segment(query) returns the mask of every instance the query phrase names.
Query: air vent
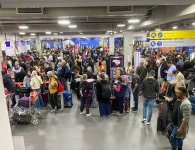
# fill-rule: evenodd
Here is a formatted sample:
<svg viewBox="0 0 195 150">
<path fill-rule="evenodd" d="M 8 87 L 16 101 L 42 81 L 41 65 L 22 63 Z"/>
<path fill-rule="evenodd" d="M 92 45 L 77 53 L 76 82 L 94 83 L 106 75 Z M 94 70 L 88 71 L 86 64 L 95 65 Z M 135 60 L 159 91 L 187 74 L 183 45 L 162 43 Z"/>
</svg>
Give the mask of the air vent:
<svg viewBox="0 0 195 150">
<path fill-rule="evenodd" d="M 43 8 L 16 8 L 17 14 L 43 14 Z"/>
<path fill-rule="evenodd" d="M 108 13 L 120 13 L 129 12 L 133 12 L 133 6 L 108 6 L 107 9 Z"/>
</svg>

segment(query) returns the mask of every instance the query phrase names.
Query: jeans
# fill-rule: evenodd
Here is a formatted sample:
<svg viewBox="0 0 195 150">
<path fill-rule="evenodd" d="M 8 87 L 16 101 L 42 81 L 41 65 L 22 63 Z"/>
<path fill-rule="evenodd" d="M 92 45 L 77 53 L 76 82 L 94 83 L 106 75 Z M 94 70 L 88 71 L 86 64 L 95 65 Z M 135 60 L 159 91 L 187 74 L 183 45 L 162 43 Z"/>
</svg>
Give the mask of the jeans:
<svg viewBox="0 0 195 150">
<path fill-rule="evenodd" d="M 42 98 L 41 93 L 41 89 L 36 89 L 36 90 L 38 94 L 38 98 L 35 102 L 35 108 L 40 108 L 44 107 L 43 99 Z"/>
<path fill-rule="evenodd" d="M 134 101 L 134 105 L 135 109 L 138 109 L 138 104 L 139 94 L 139 90 L 138 90 L 133 93 Z"/>
<path fill-rule="evenodd" d="M 122 98 L 116 97 L 119 110 L 119 113 L 122 114 L 123 114 L 123 99 L 125 98 Z"/>
<path fill-rule="evenodd" d="M 175 125 L 171 135 L 173 137 L 170 137 L 170 141 L 172 148 L 172 150 L 182 150 L 183 144 L 183 139 L 181 138 L 177 138 L 175 137 L 177 129 L 178 129 Z"/>
<path fill-rule="evenodd" d="M 101 117 L 105 116 L 109 116 L 111 113 L 111 108 L 110 101 L 109 100 L 104 102 L 103 102 L 99 100 L 98 102 L 99 104 L 99 109 L 100 115 Z"/>
<path fill-rule="evenodd" d="M 145 118 L 146 119 L 147 117 L 147 122 L 151 122 L 152 114 L 153 110 L 153 106 L 155 101 L 154 99 L 150 99 L 143 97 L 143 118 Z"/>
<path fill-rule="evenodd" d="M 91 101 L 91 97 L 90 96 L 88 97 L 81 97 L 81 103 L 80 108 L 80 112 L 83 112 L 84 110 L 84 106 L 86 106 L 86 114 L 89 114 L 89 109 Z"/>
</svg>

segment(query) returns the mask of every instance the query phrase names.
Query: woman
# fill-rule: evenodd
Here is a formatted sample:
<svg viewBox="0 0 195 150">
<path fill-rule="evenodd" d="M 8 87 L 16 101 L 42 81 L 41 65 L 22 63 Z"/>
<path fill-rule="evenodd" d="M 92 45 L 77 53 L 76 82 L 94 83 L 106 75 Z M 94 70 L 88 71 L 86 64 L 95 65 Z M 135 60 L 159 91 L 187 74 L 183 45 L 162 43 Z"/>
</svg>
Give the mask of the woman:
<svg viewBox="0 0 195 150">
<path fill-rule="evenodd" d="M 40 87 L 42 83 L 43 85 L 43 82 L 40 76 L 37 75 L 37 71 L 33 70 L 35 71 L 32 71 L 32 73 L 31 78 L 32 76 L 30 83 L 31 88 L 32 90 L 36 90 L 36 91 L 38 94 L 38 98 L 35 103 L 35 108 L 42 108 L 44 106 L 43 101 L 41 94 L 41 90 Z"/>
<path fill-rule="evenodd" d="M 97 98 L 99 105 L 100 116 L 102 117 L 105 116 L 110 116 L 111 112 L 110 98 L 103 98 L 102 93 L 102 85 L 105 86 L 109 86 L 109 82 L 105 79 L 105 75 L 104 74 L 100 74 L 99 77 L 99 82 L 96 83 L 97 97 Z"/>
<path fill-rule="evenodd" d="M 30 88 L 31 86 L 30 87 L 31 76 L 31 72 L 32 71 L 28 70 L 25 77 L 24 78 L 23 82 L 24 82 L 23 86 L 24 84 L 24 87 L 26 87 Z"/>
<path fill-rule="evenodd" d="M 128 62 L 127 67 L 126 65 L 125 70 L 126 74 L 129 74 L 129 72 L 132 68 L 131 62 Z"/>
<path fill-rule="evenodd" d="M 20 72 L 16 74 L 15 81 L 16 82 L 23 82 L 23 80 L 26 75 L 26 74 L 23 68 L 21 66 Z"/>
<path fill-rule="evenodd" d="M 52 71 L 48 71 L 47 74 L 47 75 L 49 79 L 49 96 L 52 108 L 51 112 L 55 112 L 55 114 L 58 110 L 57 98 L 58 90 L 58 85 L 57 78 L 53 73 Z"/>
<path fill-rule="evenodd" d="M 89 113 L 89 109 L 91 100 L 91 94 L 90 90 L 92 90 L 91 84 L 88 82 L 87 81 L 87 76 L 85 73 L 82 77 L 81 88 L 81 100 L 80 111 L 80 115 L 83 115 L 85 113 L 84 110 L 84 106 L 86 106 L 86 116 L 89 117 L 92 115 Z"/>
<path fill-rule="evenodd" d="M 104 69 L 104 65 L 100 62 L 102 61 L 100 61 L 97 67 L 98 72 L 100 72 Z"/>
</svg>

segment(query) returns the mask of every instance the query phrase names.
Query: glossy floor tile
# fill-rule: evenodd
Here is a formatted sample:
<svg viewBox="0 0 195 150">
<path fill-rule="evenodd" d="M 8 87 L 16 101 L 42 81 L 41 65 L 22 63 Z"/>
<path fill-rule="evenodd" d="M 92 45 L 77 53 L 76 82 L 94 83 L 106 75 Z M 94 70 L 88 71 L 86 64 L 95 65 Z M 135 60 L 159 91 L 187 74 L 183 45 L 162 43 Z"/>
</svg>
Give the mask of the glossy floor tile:
<svg viewBox="0 0 195 150">
<path fill-rule="evenodd" d="M 99 116 L 99 112 L 97 108 L 91 108 L 92 117 L 87 118 L 87 117 L 79 115 L 78 103 L 74 95 L 74 104 L 73 108 L 65 109 L 57 114 L 52 114 L 47 109 L 43 110 L 44 117 L 41 122 L 38 126 L 28 125 L 12 125 L 12 132 L 14 136 L 24 136 L 26 150 L 171 150 L 170 145 L 166 137 L 156 132 L 157 112 L 157 107 L 154 107 L 154 111 L 152 123 L 149 127 L 141 122 L 142 116 L 141 110 L 142 112 L 141 101 L 140 104 L 140 110 L 136 113 L 132 113 L 126 114 L 122 116 L 118 116 L 114 114 L 108 118 L 109 117 L 101 118 Z M 190 125 L 190 132 L 187 138 L 184 142 L 184 150 L 193 150 L 195 147 L 194 136 L 195 138 L 195 115 L 192 115 Z"/>
</svg>

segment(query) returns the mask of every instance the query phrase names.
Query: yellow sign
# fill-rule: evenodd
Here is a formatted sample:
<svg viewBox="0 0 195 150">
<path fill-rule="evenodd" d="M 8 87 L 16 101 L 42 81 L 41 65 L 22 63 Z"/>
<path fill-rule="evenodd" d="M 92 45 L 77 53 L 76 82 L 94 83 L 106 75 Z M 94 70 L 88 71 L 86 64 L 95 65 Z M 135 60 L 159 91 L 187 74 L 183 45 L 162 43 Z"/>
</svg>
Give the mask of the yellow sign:
<svg viewBox="0 0 195 150">
<path fill-rule="evenodd" d="M 150 39 L 154 39 L 152 40 L 157 39 L 178 39 L 191 38 L 195 38 L 195 30 L 177 30 L 175 31 L 151 31 L 150 34 Z"/>
</svg>

